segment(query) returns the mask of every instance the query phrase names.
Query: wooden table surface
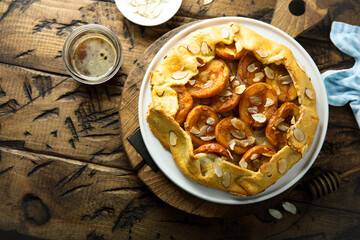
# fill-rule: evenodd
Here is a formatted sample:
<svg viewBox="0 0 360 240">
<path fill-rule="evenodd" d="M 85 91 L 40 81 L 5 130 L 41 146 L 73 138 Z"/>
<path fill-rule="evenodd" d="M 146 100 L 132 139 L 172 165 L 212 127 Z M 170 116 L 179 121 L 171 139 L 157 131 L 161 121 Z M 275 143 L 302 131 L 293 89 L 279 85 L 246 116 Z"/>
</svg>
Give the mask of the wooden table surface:
<svg viewBox="0 0 360 240">
<path fill-rule="evenodd" d="M 343 175 L 340 188 L 334 192 L 320 199 L 312 199 L 306 188 L 306 180 L 319 171 L 334 170 L 340 173 L 349 173 L 359 167 L 360 132 L 350 107 L 330 107 L 328 131 L 321 151 L 314 165 L 304 179 L 282 200 L 274 203 L 272 207 L 281 210 L 281 201 L 289 201 L 299 209 L 296 215 L 283 211 L 283 218 L 277 221 L 267 213 L 267 209 L 261 209 L 249 215 L 226 218 L 206 218 L 185 213 L 164 203 L 143 184 L 129 164 L 120 135 L 118 112 L 123 87 L 135 63 L 152 43 L 169 31 L 190 22 L 222 16 L 244 16 L 270 23 L 274 10 L 276 0 L 216 0 L 205 7 L 202 1 L 184 0 L 179 11 L 170 21 L 155 27 L 143 27 L 132 23 L 123 17 L 113 1 L 68 0 L 64 1 L 44 0 L 0 0 L 0 217 L 0 239 L 234 239 L 360 239 L 360 171 Z M 83 85 L 71 78 L 65 70 L 62 60 L 62 48 L 65 40 L 76 27 L 90 23 L 97 23 L 112 29 L 120 38 L 124 51 L 124 60 L 118 75 L 107 83 L 96 86 Z M 321 72 L 332 69 L 352 68 L 354 60 L 341 52 L 330 41 L 329 34 L 332 22 L 337 20 L 360 26 L 360 1 L 331 0 L 327 2 L 329 11 L 325 18 L 313 28 L 295 38 L 311 55 Z"/>
</svg>

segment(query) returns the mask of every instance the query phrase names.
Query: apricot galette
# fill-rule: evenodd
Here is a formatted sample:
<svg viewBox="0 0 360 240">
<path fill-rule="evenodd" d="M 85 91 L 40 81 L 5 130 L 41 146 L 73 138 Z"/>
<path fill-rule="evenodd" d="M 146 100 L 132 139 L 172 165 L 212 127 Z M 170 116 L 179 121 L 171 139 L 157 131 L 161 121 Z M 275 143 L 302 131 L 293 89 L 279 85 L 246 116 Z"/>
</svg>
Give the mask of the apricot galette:
<svg viewBox="0 0 360 240">
<path fill-rule="evenodd" d="M 318 124 L 318 116 L 316 110 L 316 96 L 310 79 L 298 64 L 292 52 L 285 46 L 265 38 L 235 22 L 224 25 L 211 27 L 194 31 L 168 53 L 151 74 L 151 90 L 152 100 L 146 117 L 151 130 L 165 148 L 170 150 L 177 165 L 185 176 L 201 184 L 237 195 L 249 196 L 261 192 L 274 183 L 305 155 L 312 144 Z"/>
</svg>

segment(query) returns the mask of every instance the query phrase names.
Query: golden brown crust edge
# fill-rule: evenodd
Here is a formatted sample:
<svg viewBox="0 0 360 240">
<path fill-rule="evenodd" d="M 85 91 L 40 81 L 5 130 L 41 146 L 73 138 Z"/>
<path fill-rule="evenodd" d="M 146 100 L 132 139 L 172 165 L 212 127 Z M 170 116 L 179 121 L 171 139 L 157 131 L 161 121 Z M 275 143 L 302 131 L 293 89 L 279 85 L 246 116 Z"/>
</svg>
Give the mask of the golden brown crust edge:
<svg viewBox="0 0 360 240">
<path fill-rule="evenodd" d="M 147 120 L 151 130 L 165 148 L 170 150 L 177 165 L 186 176 L 198 183 L 237 195 L 250 196 L 263 191 L 268 187 L 273 184 L 304 156 L 312 144 L 319 120 L 316 111 L 316 96 L 310 80 L 306 74 L 299 66 L 290 50 L 286 47 L 267 39 L 248 29 L 235 23 L 230 23 L 226 25 L 197 30 L 184 39 L 184 43 L 173 48 L 166 57 L 157 66 L 151 77 L 151 87 L 152 99 L 147 116 Z M 297 92 L 301 115 L 297 121 L 290 129 L 287 134 L 288 144 L 274 155 L 269 162 L 265 164 L 256 172 L 240 167 L 209 154 L 199 154 L 194 156 L 192 143 L 190 137 L 173 118 L 178 109 L 177 94 L 170 86 L 175 85 L 184 85 L 194 76 L 198 73 L 197 66 L 198 62 L 196 58 L 200 57 L 206 62 L 211 61 L 215 56 L 214 46 L 219 42 L 229 44 L 234 41 L 238 42 L 241 47 L 254 52 L 256 57 L 264 64 L 276 63 L 283 64 L 288 70 L 292 78 Z M 185 45 L 196 44 L 201 45 L 204 41 L 209 47 L 209 52 L 201 51 L 196 54 L 191 53 Z M 178 70 L 186 72 L 186 77 L 175 81 L 171 75 Z M 304 135 L 304 140 L 300 141 L 294 136 L 294 131 L 299 133 L 299 129 Z M 214 172 L 214 164 L 221 168 L 221 174 Z"/>
</svg>

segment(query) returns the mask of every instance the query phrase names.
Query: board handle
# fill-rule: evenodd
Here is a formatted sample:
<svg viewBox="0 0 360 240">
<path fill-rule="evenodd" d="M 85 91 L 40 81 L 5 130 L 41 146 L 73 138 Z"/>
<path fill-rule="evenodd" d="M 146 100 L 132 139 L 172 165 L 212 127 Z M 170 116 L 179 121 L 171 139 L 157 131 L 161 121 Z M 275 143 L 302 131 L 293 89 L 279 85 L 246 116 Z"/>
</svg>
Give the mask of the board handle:
<svg viewBox="0 0 360 240">
<path fill-rule="evenodd" d="M 321 0 L 278 0 L 276 4 L 274 14 L 271 23 L 274 26 L 279 28 L 287 33 L 294 38 L 303 32 L 309 29 L 316 24 L 322 20 L 326 15 L 328 11 L 326 4 Z"/>
</svg>

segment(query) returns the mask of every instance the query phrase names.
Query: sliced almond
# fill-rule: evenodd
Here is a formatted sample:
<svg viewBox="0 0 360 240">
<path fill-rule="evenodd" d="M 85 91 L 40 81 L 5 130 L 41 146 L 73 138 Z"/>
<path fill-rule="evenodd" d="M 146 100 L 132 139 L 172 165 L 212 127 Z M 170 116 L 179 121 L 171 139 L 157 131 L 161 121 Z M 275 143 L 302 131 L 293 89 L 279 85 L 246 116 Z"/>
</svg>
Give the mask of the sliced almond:
<svg viewBox="0 0 360 240">
<path fill-rule="evenodd" d="M 260 167 L 260 172 L 264 174 L 267 174 L 271 172 L 271 171 L 274 167 L 274 163 L 272 162 L 268 162 L 264 164 Z"/>
<path fill-rule="evenodd" d="M 298 214 L 297 213 L 297 209 L 295 205 L 287 201 L 282 203 L 282 207 L 288 212 L 292 213 L 294 215 Z"/>
<path fill-rule="evenodd" d="M 248 165 L 248 163 L 244 160 L 246 159 L 241 159 L 239 162 L 239 166 L 243 168 L 247 169 Z"/>
<path fill-rule="evenodd" d="M 238 30 L 240 30 L 238 26 L 233 23 L 229 25 L 233 28 L 235 34 L 236 33 L 240 31 Z"/>
<path fill-rule="evenodd" d="M 191 86 L 195 85 L 196 81 L 195 79 L 191 79 L 190 81 L 189 79 L 189 83 Z"/>
<path fill-rule="evenodd" d="M 177 141 L 177 137 L 175 133 L 172 131 L 170 131 L 169 135 L 169 139 L 170 145 L 174 147 L 175 146 L 176 146 Z"/>
<path fill-rule="evenodd" d="M 260 82 L 263 78 L 265 76 L 263 72 L 259 72 L 255 74 L 253 81 L 253 82 L 257 83 L 255 82 Z"/>
<path fill-rule="evenodd" d="M 189 73 L 184 71 L 175 71 L 177 72 L 173 72 L 171 75 L 172 78 L 176 80 L 182 79 L 186 77 Z"/>
<path fill-rule="evenodd" d="M 198 63 L 198 67 L 201 67 L 205 65 L 205 61 L 201 58 L 200 57 L 196 57 L 196 59 Z"/>
<path fill-rule="evenodd" d="M 261 154 L 266 157 L 270 157 L 270 158 L 276 153 L 272 152 L 266 152 Z"/>
<path fill-rule="evenodd" d="M 256 50 L 256 52 L 261 58 L 265 58 L 268 57 L 268 52 L 264 49 L 258 49 L 260 50 Z"/>
<path fill-rule="evenodd" d="M 187 47 L 187 48 L 191 53 L 196 54 L 200 53 L 200 47 L 197 43 L 194 42 L 190 43 Z"/>
<path fill-rule="evenodd" d="M 259 156 L 260 155 L 255 153 L 251 155 L 250 160 L 252 160 L 252 161 L 258 158 Z"/>
<path fill-rule="evenodd" d="M 269 67 L 268 66 L 264 68 L 265 76 L 266 74 L 267 78 L 272 79 L 274 79 L 275 75 L 273 70 Z"/>
<path fill-rule="evenodd" d="M 276 127 L 282 122 L 286 119 L 280 118 L 279 118 L 275 121 L 274 126 Z"/>
<path fill-rule="evenodd" d="M 296 140 L 300 141 L 300 142 L 304 141 L 305 137 L 305 136 L 304 132 L 300 129 L 298 128 L 294 128 L 293 133 L 294 136 Z"/>
<path fill-rule="evenodd" d="M 281 51 L 280 53 L 273 57 L 273 60 L 277 61 L 283 59 L 284 57 L 283 53 Z"/>
<path fill-rule="evenodd" d="M 234 148 L 236 144 L 236 143 L 235 139 L 231 139 L 233 140 L 230 140 L 229 144 L 229 148 L 232 150 L 234 150 Z"/>
<path fill-rule="evenodd" d="M 256 106 L 260 106 L 262 103 L 262 101 L 260 97 L 256 96 L 251 96 L 249 99 L 252 104 Z"/>
<path fill-rule="evenodd" d="M 279 82 L 284 85 L 287 85 L 293 83 L 292 79 L 291 79 L 290 75 L 285 75 L 287 76 L 283 76 L 279 77 Z"/>
<path fill-rule="evenodd" d="M 281 94 L 281 91 L 278 87 L 276 90 L 276 94 L 279 95 Z"/>
<path fill-rule="evenodd" d="M 236 118 L 232 118 L 231 121 L 232 126 L 236 128 L 236 129 L 243 130 L 245 127 L 244 123 L 240 120 Z"/>
<path fill-rule="evenodd" d="M 200 130 L 194 127 L 192 127 L 190 131 L 190 133 L 195 134 L 193 135 L 198 135 L 200 132 Z"/>
<path fill-rule="evenodd" d="M 232 95 L 232 92 L 230 90 L 227 89 L 223 90 L 223 91 L 219 93 L 219 96 L 227 97 Z"/>
<path fill-rule="evenodd" d="M 229 81 L 232 82 L 235 78 L 234 74 L 233 76 L 230 76 Z"/>
<path fill-rule="evenodd" d="M 245 91 L 246 87 L 245 85 L 240 85 L 236 87 L 235 90 L 236 94 L 240 95 L 241 94 Z"/>
<path fill-rule="evenodd" d="M 254 120 L 259 123 L 263 123 L 266 122 L 266 116 L 264 114 L 260 113 L 255 113 L 257 114 L 253 114 L 251 115 Z"/>
<path fill-rule="evenodd" d="M 283 217 L 281 212 L 275 209 L 269 208 L 271 209 L 268 209 L 269 214 L 273 217 L 278 220 L 282 219 L 282 217 Z"/>
<path fill-rule="evenodd" d="M 230 131 L 230 134 L 234 137 L 238 139 L 244 139 L 246 136 L 245 132 L 240 130 L 236 130 L 238 129 Z"/>
<path fill-rule="evenodd" d="M 200 48 L 201 48 L 201 53 L 205 55 L 206 55 L 211 51 L 210 47 L 207 43 L 206 41 L 203 41 Z"/>
<path fill-rule="evenodd" d="M 238 53 L 242 51 L 243 47 L 241 43 L 237 41 L 236 43 L 235 41 L 236 52 Z M 236 34 L 236 31 L 235 32 Z"/>
<path fill-rule="evenodd" d="M 236 79 L 232 81 L 232 86 L 236 88 L 237 86 L 241 86 L 239 85 L 241 84 L 239 80 Z M 244 84 L 244 91 L 246 87 Z"/>
<path fill-rule="evenodd" d="M 306 96 L 310 99 L 313 99 L 313 94 L 311 90 L 307 88 L 305 88 L 305 92 Z"/>
<path fill-rule="evenodd" d="M 289 131 L 287 130 L 291 127 L 285 122 L 282 122 L 278 124 L 277 128 L 282 131 L 286 131 L 284 132 Z"/>
<path fill-rule="evenodd" d="M 208 136 L 201 136 L 200 139 L 204 141 L 210 141 L 216 138 L 215 137 L 214 135 L 210 136 L 212 135 Z"/>
<path fill-rule="evenodd" d="M 294 125 L 296 122 L 295 116 L 293 116 L 291 120 L 291 124 Z"/>
<path fill-rule="evenodd" d="M 252 114 L 258 113 L 258 107 L 256 106 L 252 106 L 254 107 L 249 107 L 248 110 L 249 113 Z"/>
<path fill-rule="evenodd" d="M 264 106 L 265 107 L 269 107 L 273 105 L 274 105 L 274 101 L 270 98 L 268 98 L 267 97 L 266 102 Z"/>
<path fill-rule="evenodd" d="M 251 73 L 256 71 L 258 68 L 259 67 L 255 67 L 257 66 L 253 63 L 249 65 L 248 64 L 247 71 Z"/>
<path fill-rule="evenodd" d="M 223 176 L 223 172 L 221 168 L 218 164 L 214 163 L 213 165 L 214 173 L 217 177 L 221 177 Z"/>
<path fill-rule="evenodd" d="M 206 124 L 211 125 L 213 125 L 215 123 L 215 119 L 211 117 L 209 117 L 208 119 L 207 117 Z"/>
<path fill-rule="evenodd" d="M 228 99 L 228 97 L 221 96 L 219 99 L 221 102 L 226 102 Z"/>
<path fill-rule="evenodd" d="M 231 176 L 229 172 L 225 172 L 223 175 L 222 185 L 226 188 L 228 188 L 230 186 Z"/>
<path fill-rule="evenodd" d="M 223 38 L 228 38 L 230 35 L 228 28 L 224 27 L 223 29 L 222 27 L 221 34 Z"/>
<path fill-rule="evenodd" d="M 277 168 L 279 173 L 282 174 L 287 170 L 287 163 L 286 159 L 282 158 L 278 160 L 277 164 Z"/>
<path fill-rule="evenodd" d="M 247 139 L 242 140 L 234 139 L 236 143 L 236 145 L 240 146 L 241 147 L 246 147 L 253 144 L 255 142 L 255 138 L 254 137 L 250 137 Z"/>
<path fill-rule="evenodd" d="M 248 139 L 249 144 L 252 145 L 254 143 L 255 143 L 256 140 L 255 137 L 251 136 L 249 136 Z"/>
<path fill-rule="evenodd" d="M 207 131 L 207 125 L 203 125 L 200 129 L 199 132 L 200 133 L 196 135 L 200 137 L 203 136 Z"/>
</svg>

